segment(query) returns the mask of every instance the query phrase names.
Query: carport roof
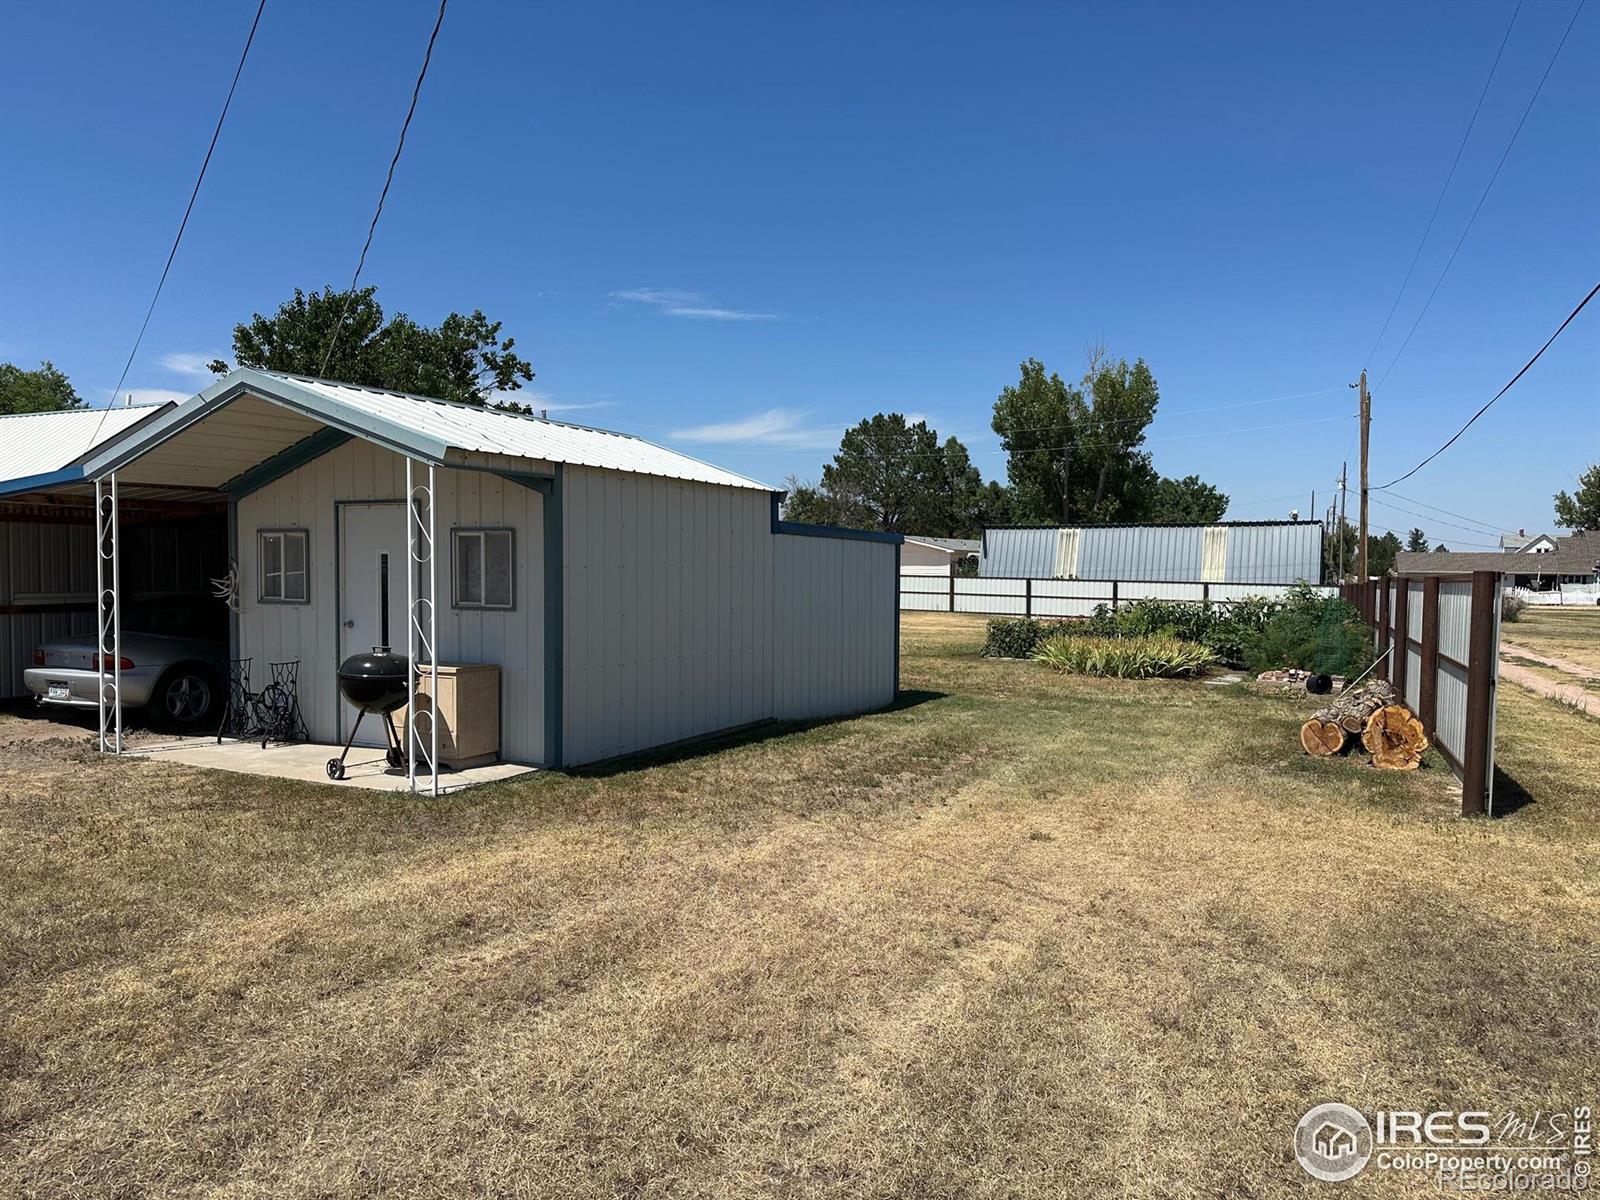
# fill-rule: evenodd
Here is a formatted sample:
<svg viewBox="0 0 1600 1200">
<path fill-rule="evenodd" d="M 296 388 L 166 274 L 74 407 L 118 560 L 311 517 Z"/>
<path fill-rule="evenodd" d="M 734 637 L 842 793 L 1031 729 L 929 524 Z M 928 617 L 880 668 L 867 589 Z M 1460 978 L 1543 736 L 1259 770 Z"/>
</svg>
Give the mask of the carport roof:
<svg viewBox="0 0 1600 1200">
<path fill-rule="evenodd" d="M 409 394 L 251 369 L 237 369 L 190 400 L 181 403 L 117 445 L 89 453 L 80 461 L 88 478 L 99 478 L 151 456 L 145 474 L 164 467 L 163 482 L 220 489 L 234 478 L 329 428 L 437 465 L 507 471 L 537 472 L 547 464 L 562 463 L 772 492 L 770 486 L 630 435 Z M 187 450 L 176 444 L 165 454 L 155 452 L 210 417 L 231 408 L 233 412 L 211 438 L 198 438 Z"/>
<path fill-rule="evenodd" d="M 92 448 L 104 445 L 168 405 L 161 404 L 95 409 L 79 409 L 0 415 L 0 495 L 11 495 L 45 489 L 83 480 L 82 468 L 74 464 Z"/>
</svg>

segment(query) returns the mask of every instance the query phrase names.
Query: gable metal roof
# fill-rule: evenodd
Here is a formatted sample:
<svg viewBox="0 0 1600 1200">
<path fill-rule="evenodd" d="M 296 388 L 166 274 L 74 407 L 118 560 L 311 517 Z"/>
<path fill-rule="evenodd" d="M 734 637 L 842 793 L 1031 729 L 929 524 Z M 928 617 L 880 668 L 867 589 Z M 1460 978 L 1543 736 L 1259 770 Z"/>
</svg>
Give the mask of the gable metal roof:
<svg viewBox="0 0 1600 1200">
<path fill-rule="evenodd" d="M 776 490 L 765 484 L 627 434 L 404 393 L 250 369 L 238 369 L 116 447 L 86 456 L 82 465 L 91 479 L 114 471 L 239 399 L 253 397 L 328 426 L 440 466 L 485 467 L 510 470 L 542 463 L 560 463 L 765 491 Z M 286 423 L 286 446 L 305 435 L 303 421 Z"/>
<path fill-rule="evenodd" d="M 73 465 L 93 447 L 102 446 L 169 405 L 160 404 L 96 409 L 79 409 L 0 415 L 0 494 L 28 491 L 83 479 L 83 471 Z"/>
</svg>

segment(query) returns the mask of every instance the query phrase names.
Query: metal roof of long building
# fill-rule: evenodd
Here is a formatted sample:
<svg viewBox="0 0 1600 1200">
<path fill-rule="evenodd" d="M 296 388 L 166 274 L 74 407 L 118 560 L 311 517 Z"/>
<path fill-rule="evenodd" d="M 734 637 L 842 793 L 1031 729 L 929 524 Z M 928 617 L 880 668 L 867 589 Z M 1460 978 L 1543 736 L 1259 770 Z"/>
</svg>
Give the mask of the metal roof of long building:
<svg viewBox="0 0 1600 1200">
<path fill-rule="evenodd" d="M 11 491 L 11 485 L 60 473 L 95 446 L 104 444 L 162 409 L 166 405 L 136 405 L 106 409 L 75 409 L 0 415 L 0 485 Z M 81 477 L 81 472 L 73 471 L 74 477 Z"/>
<path fill-rule="evenodd" d="M 254 396 L 307 419 L 441 465 L 465 465 L 471 458 L 485 456 L 582 466 L 765 491 L 775 490 L 768 485 L 628 434 L 406 393 L 272 372 L 239 368 L 188 401 L 116 450 L 89 456 L 84 466 L 91 475 L 105 474 L 237 399 Z M 306 435 L 285 413 L 285 434 Z"/>
</svg>

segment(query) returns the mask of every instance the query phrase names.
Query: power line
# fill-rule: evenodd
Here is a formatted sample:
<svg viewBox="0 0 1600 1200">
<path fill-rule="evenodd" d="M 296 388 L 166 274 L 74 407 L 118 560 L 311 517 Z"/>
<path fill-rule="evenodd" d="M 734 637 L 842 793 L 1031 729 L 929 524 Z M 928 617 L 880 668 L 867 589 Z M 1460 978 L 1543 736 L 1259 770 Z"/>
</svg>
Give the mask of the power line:
<svg viewBox="0 0 1600 1200">
<path fill-rule="evenodd" d="M 1600 291 L 1600 283 L 1597 283 L 1528 362 L 1454 434 L 1440 447 L 1407 472 L 1383 485 L 1378 490 L 1387 489 L 1413 475 L 1446 450 L 1502 396 L 1508 392 L 1539 359 L 1550 346 Z"/>
<path fill-rule="evenodd" d="M 1557 60 L 1584 5 L 1584 0 L 1580 0 L 1518 123 L 1445 265 L 1401 345 L 1374 390 L 1380 390 L 1409 344 L 1455 260 L 1503 167 Z"/>
<path fill-rule="evenodd" d="M 1476 518 L 1424 502 L 1393 492 L 1388 492 L 1390 496 L 1408 503 L 1415 504 L 1431 511 L 1458 518 L 1479 526 L 1483 531 L 1498 534 L 1508 532 L 1510 527 L 1480 520 Z"/>
<path fill-rule="evenodd" d="M 349 310 L 366 257 L 371 245 L 405 144 L 407 133 L 417 106 L 421 88 L 428 70 L 435 43 L 445 14 L 448 0 L 440 0 L 439 8 L 401 130 L 371 222 L 338 320 L 330 337 L 319 375 L 325 377 L 331 357 Z"/>
<path fill-rule="evenodd" d="M 260 0 L 221 110 L 179 226 L 156 287 L 129 355 L 111 395 L 106 411 L 115 403 L 145 335 L 179 248 L 216 146 L 261 19 L 266 0 Z M 104 419 L 103 411 L 89 443 L 91 447 L 98 441 Z"/>
<path fill-rule="evenodd" d="M 1518 0 L 1498 50 L 1442 186 L 1423 233 L 1389 311 L 1365 361 L 1368 366 L 1389 326 L 1412 276 L 1438 215 L 1495 75 L 1522 5 L 1522 0 Z"/>
<path fill-rule="evenodd" d="M 1483 536 L 1486 531 L 1429 516 L 1406 507 L 1375 497 L 1371 497 L 1371 501 L 1391 510 L 1401 512 L 1436 526 L 1441 525 L 1478 536 Z"/>
</svg>

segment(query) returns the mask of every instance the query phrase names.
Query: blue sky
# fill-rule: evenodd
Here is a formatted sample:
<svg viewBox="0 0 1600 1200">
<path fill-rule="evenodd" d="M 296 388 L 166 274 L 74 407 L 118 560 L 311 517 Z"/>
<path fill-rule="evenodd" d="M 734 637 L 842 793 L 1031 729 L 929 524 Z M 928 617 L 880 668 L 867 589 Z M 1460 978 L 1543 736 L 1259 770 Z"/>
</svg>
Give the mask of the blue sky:
<svg viewBox="0 0 1600 1200">
<path fill-rule="evenodd" d="M 986 476 L 1004 475 L 989 409 L 1028 355 L 1075 379 L 1091 339 L 1151 363 L 1164 399 L 1148 445 L 1164 474 L 1200 474 L 1232 495 L 1234 519 L 1272 518 L 1325 497 L 1354 434 L 1352 383 L 1393 300 L 1512 13 L 1508 2 L 1035 6 L 497 4 L 455 0 L 365 274 L 387 309 L 429 321 L 476 306 L 502 321 L 539 372 L 533 390 L 559 416 L 639 433 L 766 480 L 816 476 L 844 426 L 878 410 L 915 413 L 967 441 Z M 132 344 L 254 11 L 244 3 L 29 5 L 8 9 L 1 142 L 9 168 L 0 197 L 0 359 L 54 359 L 93 403 L 104 403 Z M 270 2 L 187 236 L 128 383 L 140 396 L 197 390 L 196 363 L 228 350 L 231 326 L 302 288 L 349 281 L 433 17 L 433 4 Z M 1583 13 L 1447 278 L 1375 401 L 1374 483 L 1408 469 L 1506 381 L 1600 276 L 1600 10 Z M 1600 305 L 1593 305 L 1533 371 L 1441 460 L 1396 490 L 1408 498 L 1506 528 L 1551 526 L 1550 495 L 1600 455 Z M 1381 377 L 1449 255 L 1574 10 L 1570 0 L 1526 0 L 1430 241 L 1371 368 Z M 1486 533 L 1375 506 L 1374 524 L 1423 528 L 1455 548 L 1490 541 Z"/>
</svg>

